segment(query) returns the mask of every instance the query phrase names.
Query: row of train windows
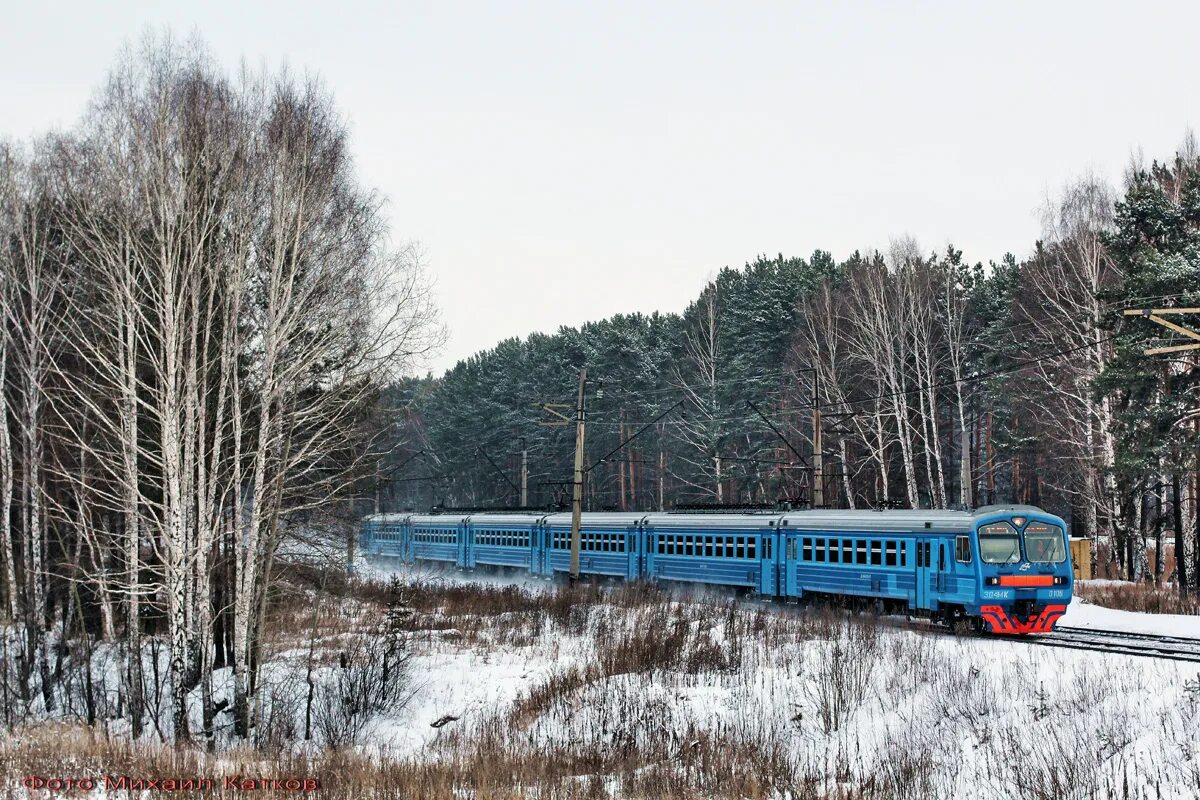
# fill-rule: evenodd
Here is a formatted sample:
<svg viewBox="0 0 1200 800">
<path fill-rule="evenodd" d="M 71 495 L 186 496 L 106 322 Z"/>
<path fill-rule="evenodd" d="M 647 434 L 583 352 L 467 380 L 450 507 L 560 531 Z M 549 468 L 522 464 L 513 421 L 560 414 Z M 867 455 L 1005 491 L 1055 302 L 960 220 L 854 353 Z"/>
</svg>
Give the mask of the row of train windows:
<svg viewBox="0 0 1200 800">
<path fill-rule="evenodd" d="M 403 528 L 398 528 L 391 527 L 379 529 L 373 532 L 373 538 L 380 541 L 402 541 L 403 537 Z"/>
<path fill-rule="evenodd" d="M 530 532 L 526 530 L 497 530 L 495 531 L 480 531 L 476 533 L 475 539 L 476 545 L 485 545 L 530 548 Z"/>
<path fill-rule="evenodd" d="M 811 563 L 839 563 L 846 564 L 902 567 L 907 566 L 907 555 L 904 543 L 891 540 L 877 540 L 822 538 L 805 537 L 788 541 L 788 560 L 796 560 L 797 552 L 797 542 L 800 542 L 800 561 Z"/>
<path fill-rule="evenodd" d="M 413 541 L 419 543 L 442 544 L 452 544 L 457 543 L 458 536 L 457 531 L 451 530 L 420 528 L 416 528 L 413 533 Z"/>
<path fill-rule="evenodd" d="M 595 552 L 607 552 L 622 553 L 627 552 L 627 534 L 619 532 L 591 532 L 581 531 L 580 549 Z M 570 533 L 566 531 L 553 531 L 551 548 L 559 550 L 570 550 Z"/>
<path fill-rule="evenodd" d="M 655 551 L 658 555 L 721 558 L 756 559 L 759 557 L 759 537 L 735 536 L 679 535 L 659 534 L 655 546 Z M 771 554 L 771 539 L 763 540 L 762 557 L 769 558 Z"/>
</svg>

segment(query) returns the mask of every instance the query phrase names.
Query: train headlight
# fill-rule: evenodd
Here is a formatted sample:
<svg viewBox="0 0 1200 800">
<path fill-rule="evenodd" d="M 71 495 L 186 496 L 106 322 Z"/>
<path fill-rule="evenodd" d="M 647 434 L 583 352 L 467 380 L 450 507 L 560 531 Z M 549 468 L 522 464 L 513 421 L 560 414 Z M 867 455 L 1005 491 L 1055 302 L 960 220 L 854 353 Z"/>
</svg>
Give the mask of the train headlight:
<svg viewBox="0 0 1200 800">
<path fill-rule="evenodd" d="M 999 577 L 987 577 L 984 581 L 986 585 L 992 586 L 999 585 Z"/>
</svg>

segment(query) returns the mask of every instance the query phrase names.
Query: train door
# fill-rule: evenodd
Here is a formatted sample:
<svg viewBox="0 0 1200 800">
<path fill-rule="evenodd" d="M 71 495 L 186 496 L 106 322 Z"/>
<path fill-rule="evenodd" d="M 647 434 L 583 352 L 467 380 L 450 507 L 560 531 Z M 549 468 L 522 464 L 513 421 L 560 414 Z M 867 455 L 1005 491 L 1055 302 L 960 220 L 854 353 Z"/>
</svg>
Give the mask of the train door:
<svg viewBox="0 0 1200 800">
<path fill-rule="evenodd" d="M 939 600 L 947 589 L 947 574 L 951 566 L 949 562 L 949 545 L 947 541 L 943 539 L 936 542 L 934 546 L 936 555 L 935 569 L 934 588 Z"/>
<path fill-rule="evenodd" d="M 777 590 L 777 564 L 780 557 L 779 550 L 780 539 L 775 528 L 761 535 L 759 545 L 760 569 L 760 581 L 759 592 L 764 595 L 769 596 L 775 595 Z"/>
<path fill-rule="evenodd" d="M 625 530 L 624 535 L 624 551 L 626 555 L 625 561 L 626 577 L 629 580 L 636 580 L 639 576 L 639 554 L 637 545 L 639 526 L 633 526 Z"/>
<path fill-rule="evenodd" d="M 928 609 L 932 607 L 930 595 L 931 571 L 930 563 L 931 541 L 918 538 L 913 541 L 916 549 L 915 600 L 915 607 L 919 609 Z"/>
<path fill-rule="evenodd" d="M 783 549 L 782 564 L 780 569 L 781 579 L 780 594 L 792 597 L 800 597 L 802 593 L 799 586 L 797 557 L 800 545 L 798 534 L 791 532 L 781 534 L 781 545 Z"/>
</svg>

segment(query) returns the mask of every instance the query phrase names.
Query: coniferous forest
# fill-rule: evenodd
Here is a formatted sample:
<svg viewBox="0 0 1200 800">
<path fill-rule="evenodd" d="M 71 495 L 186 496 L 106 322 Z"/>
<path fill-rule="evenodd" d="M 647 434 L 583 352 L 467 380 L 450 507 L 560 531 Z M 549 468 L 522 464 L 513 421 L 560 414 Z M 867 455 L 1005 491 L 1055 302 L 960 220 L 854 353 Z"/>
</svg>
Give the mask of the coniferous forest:
<svg viewBox="0 0 1200 800">
<path fill-rule="evenodd" d="M 1000 502 L 1034 503 L 1065 516 L 1074 535 L 1090 537 L 1100 572 L 1132 578 L 1170 579 L 1177 568 L 1192 586 L 1200 569 L 1200 452 L 1195 353 L 1146 356 L 1142 352 L 1170 331 L 1123 309 L 1195 306 L 1200 290 L 1200 152 L 1189 134 L 1174 156 L 1129 168 L 1119 191 L 1094 176 L 1075 181 L 1043 210 L 1043 235 L 1022 259 L 1006 253 L 987 263 L 970 262 L 954 247 L 929 252 L 909 239 L 893 240 L 887 251 L 757 257 L 740 268 L 724 267 L 682 314 L 620 315 L 556 332 L 503 341 L 437 377 L 407 380 L 391 388 L 384 401 L 398 422 L 382 447 L 375 502 L 377 510 L 518 505 L 524 457 L 528 505 L 553 506 L 569 499 L 575 427 L 544 425 L 558 419 L 543 403 L 574 419 L 579 367 L 588 368 L 585 508 L 653 511 L 689 504 L 811 503 L 814 397 L 822 413 L 825 506 L 848 508 L 961 508 Z"/>
</svg>

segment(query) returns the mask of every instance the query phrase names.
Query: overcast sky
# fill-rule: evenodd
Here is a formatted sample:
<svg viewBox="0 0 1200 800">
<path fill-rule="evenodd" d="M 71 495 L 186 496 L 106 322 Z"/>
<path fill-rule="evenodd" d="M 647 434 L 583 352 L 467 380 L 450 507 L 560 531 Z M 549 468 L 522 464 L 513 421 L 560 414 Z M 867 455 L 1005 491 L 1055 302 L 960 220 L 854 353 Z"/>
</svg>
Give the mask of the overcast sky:
<svg viewBox="0 0 1200 800">
<path fill-rule="evenodd" d="M 73 124 L 121 46 L 151 27 L 201 35 L 222 63 L 294 67 L 322 75 L 349 122 L 362 179 L 385 193 L 396 238 L 422 242 L 450 332 L 449 345 L 430 365 L 436 371 L 499 340 L 630 311 L 681 311 L 721 265 L 740 265 L 758 253 L 806 256 L 817 247 L 841 256 L 909 234 L 928 250 L 954 243 L 973 261 L 1027 254 L 1040 230 L 1038 209 L 1063 183 L 1091 169 L 1117 182 L 1132 153 L 1167 157 L 1200 116 L 1200 3 L 744 3 L 653 2 L 619 3 L 289 2 L 21 2 L 6 0 L 0 42 L 0 136 L 21 137 Z"/>
</svg>

